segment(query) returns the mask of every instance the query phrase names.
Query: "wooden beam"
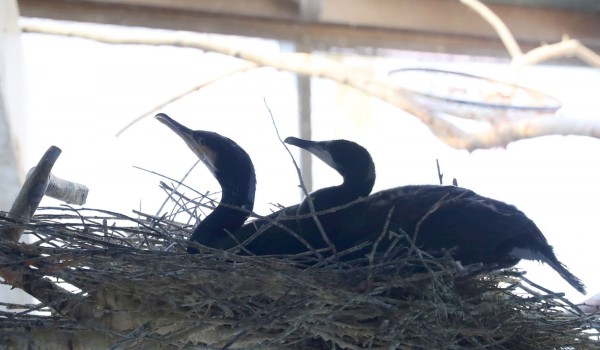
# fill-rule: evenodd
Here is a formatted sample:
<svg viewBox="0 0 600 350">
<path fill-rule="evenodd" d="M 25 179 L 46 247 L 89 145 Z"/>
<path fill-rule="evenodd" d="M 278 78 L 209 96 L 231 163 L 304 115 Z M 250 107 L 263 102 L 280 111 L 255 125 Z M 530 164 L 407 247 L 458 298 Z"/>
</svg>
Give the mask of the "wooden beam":
<svg viewBox="0 0 600 350">
<path fill-rule="evenodd" d="M 483 37 L 494 40 L 497 36 L 490 25 L 474 12 L 456 0 L 327 0 L 323 9 L 321 21 L 325 23 L 387 29 L 412 31 L 435 34 L 445 33 L 449 35 Z M 600 39 L 600 15 L 592 13 L 578 12 L 544 8 L 489 4 L 490 9 L 502 19 L 517 39 L 526 43 L 553 42 L 557 41 L 565 34 L 584 42 L 589 41 L 598 43 Z"/>
<path fill-rule="evenodd" d="M 396 49 L 506 57 L 506 51 L 491 27 L 476 14 L 457 1 L 451 0 L 320 0 L 316 19 L 314 10 L 308 17 L 301 1 L 261 0 L 240 1 L 226 0 L 216 1 L 117 0 L 88 1 L 80 0 L 19 0 L 22 16 L 99 23 L 249 36 L 297 42 L 301 41 L 315 50 L 326 50 L 331 48 L 372 49 Z M 544 42 L 557 42 L 563 34 L 578 39 L 593 50 L 600 51 L 600 15 L 582 12 L 503 5 L 489 5 L 505 21 L 524 50 L 529 50 Z"/>
<path fill-rule="evenodd" d="M 225 14 L 229 16 L 238 16 L 264 18 L 287 19 L 292 20 L 299 17 L 301 10 L 300 5 L 294 1 L 268 0 L 220 0 L 216 1 L 212 0 L 108 0 L 72 0 L 69 2 L 78 3 L 89 3 L 93 2 L 107 6 L 119 6 L 124 5 L 139 8 L 169 9 L 186 12 L 203 12 L 209 14 Z"/>
</svg>

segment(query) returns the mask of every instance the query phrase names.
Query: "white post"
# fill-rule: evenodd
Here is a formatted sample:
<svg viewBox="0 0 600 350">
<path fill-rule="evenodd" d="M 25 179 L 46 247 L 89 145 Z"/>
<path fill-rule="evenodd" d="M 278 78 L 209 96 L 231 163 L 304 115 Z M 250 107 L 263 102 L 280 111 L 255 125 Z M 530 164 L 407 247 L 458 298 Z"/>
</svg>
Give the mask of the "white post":
<svg viewBox="0 0 600 350">
<path fill-rule="evenodd" d="M 0 5 L 0 210 L 8 211 L 11 207 L 20 190 L 23 173 L 19 155 L 20 145 L 19 146 L 20 137 L 24 137 L 24 129 L 25 121 L 23 97 L 24 93 L 23 82 L 22 52 L 20 38 L 20 30 L 18 22 L 19 12 L 16 0 L 1 0 Z M 32 303 L 32 297 L 19 290 L 10 290 L 10 286 L 0 285 L 0 301 L 16 303 Z"/>
<path fill-rule="evenodd" d="M 22 98 L 23 94 L 22 83 L 23 79 L 22 68 L 22 54 L 20 40 L 20 29 L 18 23 L 19 13 L 16 0 L 0 1 L 0 210 L 7 211 L 11 206 L 14 199 L 19 191 L 22 173 L 19 162 L 19 145 L 16 131 L 24 122 Z"/>
</svg>

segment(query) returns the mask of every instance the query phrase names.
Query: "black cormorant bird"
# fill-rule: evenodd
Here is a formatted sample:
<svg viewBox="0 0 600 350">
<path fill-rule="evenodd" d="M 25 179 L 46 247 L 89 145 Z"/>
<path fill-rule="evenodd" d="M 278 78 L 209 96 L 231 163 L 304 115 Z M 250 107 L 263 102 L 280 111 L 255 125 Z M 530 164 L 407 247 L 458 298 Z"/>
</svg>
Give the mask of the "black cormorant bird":
<svg viewBox="0 0 600 350">
<path fill-rule="evenodd" d="M 311 193 L 298 205 L 285 208 L 266 217 L 247 224 L 235 233 L 238 242 L 245 242 L 244 247 L 248 252 L 258 255 L 289 255 L 303 253 L 310 251 L 320 251 L 319 257 L 330 255 L 332 250 L 337 251 L 338 246 L 343 249 L 353 246 L 354 239 L 339 239 L 335 234 L 329 239 L 330 232 L 340 232 L 338 223 L 340 215 L 336 212 L 338 207 L 345 205 L 359 198 L 369 196 L 375 181 L 375 165 L 368 151 L 358 144 L 347 140 L 311 141 L 288 136 L 284 142 L 298 147 L 310 152 L 337 171 L 343 177 L 341 185 L 320 189 Z M 229 236 L 225 238 L 216 244 L 223 249 L 232 248 L 233 242 Z M 313 216 L 318 218 L 318 226 Z"/>
<path fill-rule="evenodd" d="M 189 240 L 210 247 L 215 247 L 215 242 L 240 228 L 248 217 L 253 209 L 256 185 L 256 179 L 253 164 L 248 154 L 236 143 L 230 139 L 214 132 L 199 130 L 194 131 L 178 123 L 162 112 L 155 116 L 159 121 L 166 125 L 186 142 L 188 146 L 199 158 L 203 162 L 220 184 L 222 191 L 222 195 L 219 205 L 196 226 Z M 198 253 L 197 247 L 189 246 L 187 252 Z"/>
<path fill-rule="evenodd" d="M 378 252 L 383 253 L 392 245 L 398 243 L 393 235 L 381 235 L 385 231 L 407 234 L 420 249 L 436 254 L 451 250 L 454 259 L 466 265 L 478 263 L 495 268 L 507 268 L 516 265 L 521 259 L 541 261 L 551 266 L 560 276 L 581 293 L 586 293 L 582 282 L 559 261 L 542 233 L 532 220 L 514 206 L 489 198 L 481 196 L 470 190 L 454 186 L 424 185 L 406 186 L 384 190 L 362 199 L 356 199 L 367 195 L 373 186 L 375 174 L 373 161 L 364 148 L 348 141 L 342 140 L 315 142 L 289 138 L 285 141 L 303 148 L 314 154 L 341 174 L 344 179 L 343 185 L 320 189 L 310 195 L 323 230 L 338 253 L 363 243 L 367 243 L 364 249 L 339 257 L 346 260 L 361 258 L 372 251 L 374 241 L 378 241 Z M 265 231 L 253 242 L 248 245 L 248 250 L 257 254 L 296 254 L 307 250 L 306 244 L 286 233 L 279 227 L 267 225 L 261 224 L 247 224 L 236 232 L 236 236 L 245 237 L 258 229 Z M 268 219 L 279 218 L 279 222 L 294 230 L 315 250 L 323 251 L 329 246 L 312 218 L 305 218 L 309 212 L 306 199 L 298 208 L 292 206 L 272 215 Z M 299 214 L 304 218 L 289 222 L 286 217 Z M 322 210 L 328 214 L 319 214 Z"/>
</svg>

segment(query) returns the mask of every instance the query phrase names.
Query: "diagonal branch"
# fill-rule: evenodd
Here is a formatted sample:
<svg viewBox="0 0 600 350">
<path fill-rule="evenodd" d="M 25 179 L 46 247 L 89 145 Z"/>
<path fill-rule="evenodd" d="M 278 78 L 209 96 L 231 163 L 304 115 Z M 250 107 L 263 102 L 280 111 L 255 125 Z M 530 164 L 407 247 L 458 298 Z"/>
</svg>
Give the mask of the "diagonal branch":
<svg viewBox="0 0 600 350">
<path fill-rule="evenodd" d="M 214 77 L 185 91 L 162 102 L 136 117 L 120 130 L 116 134 L 117 137 L 141 120 L 148 116 L 153 115 L 166 106 L 175 102 L 215 82 L 235 74 L 244 72 L 256 67 L 256 65 L 246 61 L 245 63 L 228 71 L 221 73 Z"/>
<path fill-rule="evenodd" d="M 94 32 L 85 29 L 72 27 L 57 23 L 33 23 L 24 22 L 22 26 L 23 32 L 40 33 L 84 38 L 110 44 L 149 45 L 159 46 L 163 45 L 194 48 L 215 52 L 245 60 L 261 66 L 267 66 L 294 73 L 329 79 L 357 89 L 369 95 L 385 101 L 413 115 L 426 125 L 435 136 L 448 145 L 455 148 L 472 150 L 480 148 L 502 147 L 513 141 L 547 135 L 576 135 L 600 138 L 600 121 L 582 120 L 570 118 L 543 118 L 537 117 L 495 124 L 488 124 L 488 129 L 480 132 L 467 132 L 415 100 L 417 93 L 401 87 L 388 76 L 378 75 L 371 71 L 358 71 L 355 67 L 341 64 L 317 55 L 298 53 L 262 54 L 221 44 L 216 36 L 187 33 L 172 33 L 168 36 L 159 36 L 155 33 L 122 33 L 118 35 Z M 581 49 L 582 57 L 593 61 L 594 53 Z"/>
<path fill-rule="evenodd" d="M 488 7 L 478 0 L 460 0 L 460 2 L 469 7 L 476 12 L 493 27 L 512 58 L 515 59 L 523 55 L 523 54 L 516 40 L 504 22 Z"/>
</svg>

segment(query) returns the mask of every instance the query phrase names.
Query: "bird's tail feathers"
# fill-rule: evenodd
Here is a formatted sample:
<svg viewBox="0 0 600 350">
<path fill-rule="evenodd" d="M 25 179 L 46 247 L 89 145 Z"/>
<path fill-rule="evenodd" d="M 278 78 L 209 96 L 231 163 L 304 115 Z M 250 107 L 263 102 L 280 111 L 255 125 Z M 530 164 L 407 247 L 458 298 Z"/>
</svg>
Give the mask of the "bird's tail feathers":
<svg viewBox="0 0 600 350">
<path fill-rule="evenodd" d="M 520 259 L 533 260 L 542 262 L 547 264 L 551 267 L 567 282 L 575 289 L 581 293 L 586 295 L 585 286 L 581 280 L 570 272 L 566 266 L 559 261 L 553 252 L 551 247 L 547 247 L 549 248 L 547 252 L 542 252 L 537 250 L 533 250 L 529 248 L 523 248 L 515 247 L 511 252 L 512 255 Z"/>
</svg>

